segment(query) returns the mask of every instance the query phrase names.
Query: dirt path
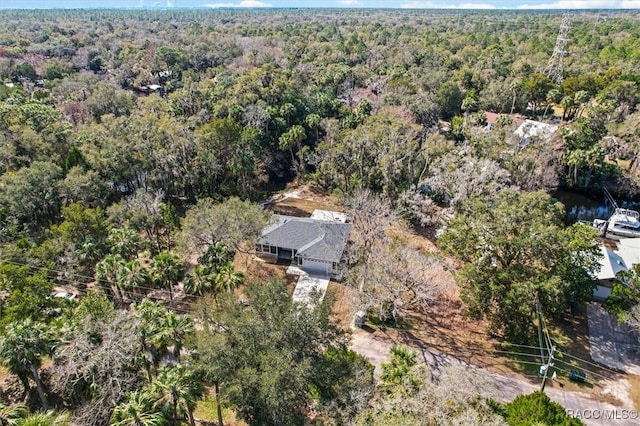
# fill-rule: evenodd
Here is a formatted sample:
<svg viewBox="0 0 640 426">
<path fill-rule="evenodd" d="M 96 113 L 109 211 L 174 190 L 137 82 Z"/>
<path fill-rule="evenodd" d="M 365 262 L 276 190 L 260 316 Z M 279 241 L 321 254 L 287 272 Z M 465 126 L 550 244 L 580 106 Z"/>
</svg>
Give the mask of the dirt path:
<svg viewBox="0 0 640 426">
<path fill-rule="evenodd" d="M 592 400 L 586 395 L 555 388 L 548 387 L 544 390 L 551 399 L 559 403 L 590 426 L 610 425 L 615 426 L 631 426 L 639 424 L 637 419 L 623 419 L 628 413 L 632 416 L 636 415 L 636 411 L 624 411 L 632 410 L 633 406 L 627 406 L 628 402 L 622 407 L 603 402 Z M 367 358 L 376 367 L 375 374 L 377 378 L 380 373 L 380 364 L 388 358 L 390 348 L 394 345 L 393 341 L 372 334 L 359 328 L 354 328 L 353 331 L 351 348 Z M 518 395 L 530 393 L 539 389 L 539 384 L 531 383 L 524 378 L 483 370 L 493 381 L 493 386 L 487 386 L 486 395 L 500 401 L 505 402 L 512 400 Z M 464 365 L 470 368 L 478 368 L 462 361 L 452 356 L 431 348 L 415 348 L 422 356 L 422 360 L 433 369 L 438 369 L 444 366 L 453 364 Z"/>
</svg>

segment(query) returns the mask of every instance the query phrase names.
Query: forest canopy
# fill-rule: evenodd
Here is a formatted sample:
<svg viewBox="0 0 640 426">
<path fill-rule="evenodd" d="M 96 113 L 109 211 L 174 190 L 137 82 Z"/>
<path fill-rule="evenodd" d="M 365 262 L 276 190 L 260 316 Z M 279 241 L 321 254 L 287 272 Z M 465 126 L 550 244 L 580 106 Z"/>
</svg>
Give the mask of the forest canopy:
<svg viewBox="0 0 640 426">
<path fill-rule="evenodd" d="M 294 303 L 280 281 L 251 282 L 234 264 L 234 256 L 250 252 L 261 229 L 270 222 L 269 196 L 290 184 L 308 184 L 341 200 L 361 238 L 349 246 L 347 283 L 367 294 L 367 308 L 381 319 L 397 321 L 435 301 L 446 289 L 433 287 L 439 276 L 407 274 L 416 265 L 444 272 L 449 266 L 441 257 L 405 246 L 388 231 L 402 222 L 422 231 L 435 225 L 450 227 L 437 243 L 459 261 L 458 281 L 468 311 L 508 337 L 519 338 L 530 330 L 532 310 L 523 307 L 537 293 L 548 306 L 545 316 L 559 317 L 568 303 L 589 298 L 595 234 L 563 223 L 563 209 L 548 193 L 560 188 L 591 193 L 610 188 L 614 194 L 639 195 L 640 129 L 640 16 L 626 11 L 572 12 L 561 79 L 552 79 L 546 70 L 563 16 L 551 11 L 315 10 L 0 10 L 0 336 L 0 361 L 19 382 L 15 391 L 36 407 L 67 407 L 72 411 L 58 415 L 79 424 L 131 424 L 127 413 L 138 413 L 154 424 L 194 423 L 194 402 L 214 388 L 219 418 L 223 403 L 232 405 L 241 418 L 259 424 L 303 424 L 311 412 L 332 424 L 365 422 L 375 414 L 393 414 L 367 404 L 375 391 L 369 363 L 346 348 L 347 335 L 332 323 L 327 305 L 309 312 Z M 394 403 L 406 393 L 418 399 L 435 394 L 423 386 L 411 389 L 398 381 L 395 393 L 378 400 Z M 470 412 L 466 393 L 454 411 L 495 420 L 496 414 L 487 400 Z M 197 325 L 184 300 L 204 300 Z M 74 287 L 83 297 L 52 297 L 60 286 Z M 306 353 L 300 335 L 313 330 L 318 343 Z M 515 132 L 522 124 L 554 130 L 544 134 Z M 407 416 L 418 423 L 431 404 Z M 249 302 L 229 295 L 248 289 Z M 281 391 L 292 395 L 290 401 L 272 397 Z M 166 294 L 165 303 L 150 300 Z M 274 319 L 271 329 L 261 319 Z M 18 416 L 30 415 L 20 405 Z"/>
</svg>

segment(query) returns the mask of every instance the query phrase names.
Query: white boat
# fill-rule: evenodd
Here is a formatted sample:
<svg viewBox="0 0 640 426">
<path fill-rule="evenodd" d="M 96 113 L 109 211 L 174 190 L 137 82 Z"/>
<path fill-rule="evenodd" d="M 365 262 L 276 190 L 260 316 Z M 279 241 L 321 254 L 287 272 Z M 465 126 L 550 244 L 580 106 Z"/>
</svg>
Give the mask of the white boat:
<svg viewBox="0 0 640 426">
<path fill-rule="evenodd" d="M 593 225 L 601 231 L 601 235 L 611 239 L 630 238 L 636 238 L 640 237 L 640 213 L 634 210 L 621 208 L 615 208 L 614 212 L 607 221 L 599 219 L 594 220 Z"/>
</svg>

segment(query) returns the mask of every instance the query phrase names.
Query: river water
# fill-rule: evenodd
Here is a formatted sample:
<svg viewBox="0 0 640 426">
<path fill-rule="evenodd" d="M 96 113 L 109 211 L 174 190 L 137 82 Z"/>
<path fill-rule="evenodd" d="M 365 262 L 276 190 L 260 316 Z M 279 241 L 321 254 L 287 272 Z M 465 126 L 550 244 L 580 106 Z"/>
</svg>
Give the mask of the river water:
<svg viewBox="0 0 640 426">
<path fill-rule="evenodd" d="M 550 195 L 564 204 L 566 212 L 566 222 L 573 223 L 579 221 L 592 221 L 597 218 L 608 219 L 613 212 L 614 208 L 611 203 L 606 201 L 604 194 L 598 199 L 596 196 L 587 196 L 579 193 L 561 190 L 558 190 Z M 615 199 L 618 207 L 640 210 L 640 202 L 622 199 Z"/>
</svg>

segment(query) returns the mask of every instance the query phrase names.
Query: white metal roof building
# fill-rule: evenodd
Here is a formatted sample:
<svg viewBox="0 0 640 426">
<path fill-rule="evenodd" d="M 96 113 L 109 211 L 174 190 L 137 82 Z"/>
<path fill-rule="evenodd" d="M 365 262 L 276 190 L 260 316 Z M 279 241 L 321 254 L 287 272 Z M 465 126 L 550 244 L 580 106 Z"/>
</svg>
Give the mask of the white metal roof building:
<svg viewBox="0 0 640 426">
<path fill-rule="evenodd" d="M 599 247 L 601 251 L 600 262 L 600 270 L 594 277 L 600 282 L 593 294 L 595 300 L 603 300 L 611 295 L 611 288 L 616 277 L 620 272 L 629 270 L 640 263 L 640 238 L 624 238 L 617 241 L 617 249 L 613 250 L 604 246 Z"/>
</svg>

